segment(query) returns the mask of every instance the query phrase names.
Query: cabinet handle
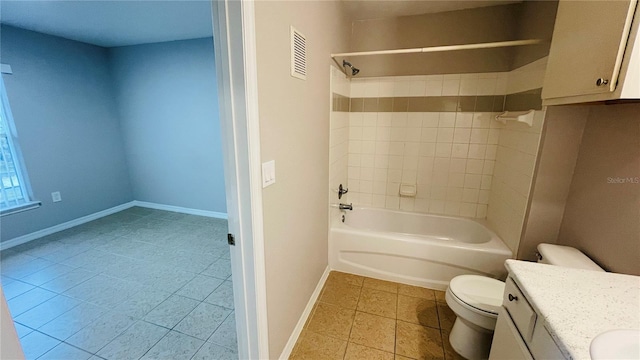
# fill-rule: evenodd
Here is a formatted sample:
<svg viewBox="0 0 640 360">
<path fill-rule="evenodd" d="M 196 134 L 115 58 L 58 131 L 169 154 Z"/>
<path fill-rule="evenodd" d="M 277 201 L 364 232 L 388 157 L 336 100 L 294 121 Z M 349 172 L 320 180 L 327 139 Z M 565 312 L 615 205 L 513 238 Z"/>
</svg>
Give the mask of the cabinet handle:
<svg viewBox="0 0 640 360">
<path fill-rule="evenodd" d="M 517 301 L 518 299 L 518 297 L 516 296 L 511 295 L 513 294 L 508 294 L 508 297 L 509 301 Z"/>
<path fill-rule="evenodd" d="M 608 84 L 609 82 L 609 80 L 601 78 L 600 78 L 596 80 L 596 85 L 599 86 L 603 86 Z"/>
</svg>

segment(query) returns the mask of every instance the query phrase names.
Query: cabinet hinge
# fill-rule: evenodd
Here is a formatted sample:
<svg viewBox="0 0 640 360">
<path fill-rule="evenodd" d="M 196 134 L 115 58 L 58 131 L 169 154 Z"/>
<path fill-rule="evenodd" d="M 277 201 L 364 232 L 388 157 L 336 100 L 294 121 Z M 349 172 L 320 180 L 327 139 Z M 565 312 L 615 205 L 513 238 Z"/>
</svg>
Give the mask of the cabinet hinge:
<svg viewBox="0 0 640 360">
<path fill-rule="evenodd" d="M 235 246 L 235 239 L 234 235 L 229 233 L 227 237 L 228 241 L 228 244 L 231 245 Z"/>
</svg>

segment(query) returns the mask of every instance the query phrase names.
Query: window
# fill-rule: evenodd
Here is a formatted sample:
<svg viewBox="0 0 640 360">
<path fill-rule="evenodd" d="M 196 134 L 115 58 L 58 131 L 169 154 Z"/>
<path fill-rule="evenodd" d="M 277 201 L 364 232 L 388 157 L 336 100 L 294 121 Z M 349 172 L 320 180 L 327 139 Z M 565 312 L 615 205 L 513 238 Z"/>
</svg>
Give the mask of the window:
<svg viewBox="0 0 640 360">
<path fill-rule="evenodd" d="M 15 128 L 8 102 L 4 81 L 0 78 L 0 214 L 5 215 L 36 207 L 41 204 L 31 200 L 28 183 L 19 150 Z"/>
</svg>

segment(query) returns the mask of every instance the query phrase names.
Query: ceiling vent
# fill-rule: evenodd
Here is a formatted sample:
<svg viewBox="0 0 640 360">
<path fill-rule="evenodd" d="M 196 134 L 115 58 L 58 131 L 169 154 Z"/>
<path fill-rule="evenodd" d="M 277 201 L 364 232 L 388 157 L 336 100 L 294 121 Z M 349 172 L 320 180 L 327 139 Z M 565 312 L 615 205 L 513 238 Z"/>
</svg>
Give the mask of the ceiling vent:
<svg viewBox="0 0 640 360">
<path fill-rule="evenodd" d="M 306 80 L 306 37 L 295 28 L 291 27 L 291 76 L 295 77 L 299 79 Z"/>
</svg>

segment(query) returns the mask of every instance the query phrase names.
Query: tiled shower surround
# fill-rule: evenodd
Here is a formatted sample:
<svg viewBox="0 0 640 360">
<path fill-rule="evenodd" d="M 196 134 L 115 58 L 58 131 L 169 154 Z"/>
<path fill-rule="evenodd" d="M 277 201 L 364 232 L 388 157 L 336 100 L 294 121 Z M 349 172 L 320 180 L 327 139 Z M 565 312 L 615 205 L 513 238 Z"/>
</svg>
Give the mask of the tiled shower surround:
<svg viewBox="0 0 640 360">
<path fill-rule="evenodd" d="M 533 172 L 544 112 L 536 111 L 534 126 L 511 122 L 505 125 L 495 120 L 495 116 L 504 111 L 541 110 L 539 78 L 525 67 L 514 72 L 345 79 L 339 71 L 332 71 L 333 109 L 331 119 L 331 186 L 348 185 L 349 189 L 345 202 L 351 202 L 356 206 L 363 206 L 479 218 L 486 218 L 511 249 L 517 249 Z M 416 196 L 399 196 L 400 184 L 416 186 Z M 533 63 L 529 68 L 536 69 L 541 65 Z"/>
</svg>

